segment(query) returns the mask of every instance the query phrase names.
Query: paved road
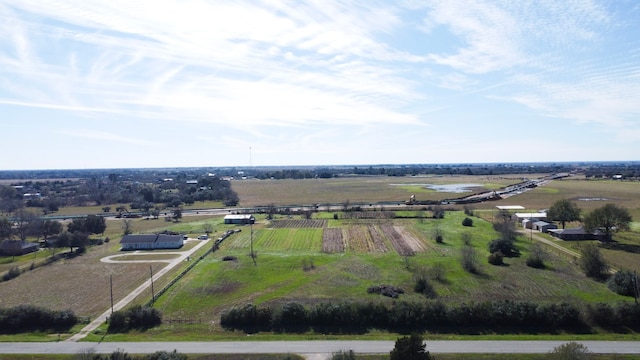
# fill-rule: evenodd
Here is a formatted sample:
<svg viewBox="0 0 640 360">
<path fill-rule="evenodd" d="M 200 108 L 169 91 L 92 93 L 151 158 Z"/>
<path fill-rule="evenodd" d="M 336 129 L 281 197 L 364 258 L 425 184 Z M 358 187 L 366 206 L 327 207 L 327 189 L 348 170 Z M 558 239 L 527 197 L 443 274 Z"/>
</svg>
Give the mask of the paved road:
<svg viewBox="0 0 640 360">
<path fill-rule="evenodd" d="M 174 252 L 173 254 L 179 255 L 177 258 L 169 260 L 163 260 L 160 262 L 165 262 L 168 264 L 153 275 L 154 279 L 158 279 L 190 256 L 199 249 L 209 243 L 209 240 L 188 240 L 191 241 L 198 241 L 198 244 L 188 250 L 180 252 Z M 90 323 L 65 341 L 68 343 L 78 341 L 85 337 L 104 323 L 111 314 L 111 307 L 102 314 L 97 317 Z M 139 295 L 143 292 L 148 290 L 151 286 L 151 279 L 149 279 L 129 294 L 119 301 L 113 306 L 113 310 L 117 311 L 125 307 Z M 108 257 L 102 260 L 110 263 L 112 257 Z M 127 262 L 139 262 L 140 260 L 131 260 Z M 141 260 L 143 262 L 153 262 L 151 261 Z"/>
<path fill-rule="evenodd" d="M 77 354 L 92 349 L 99 353 L 110 353 L 119 349 L 131 354 L 152 353 L 158 351 L 171 351 L 176 350 L 181 353 L 199 354 L 262 353 L 291 353 L 300 354 L 309 358 L 324 358 L 334 352 L 342 350 L 352 350 L 358 353 L 387 353 L 394 347 L 394 341 L 269 341 L 265 342 L 255 341 L 240 341 L 236 342 L 112 342 L 94 343 L 90 342 L 16 343 L 0 343 L 0 354 Z M 480 341 L 426 341 L 428 352 L 437 353 L 546 353 L 567 341 Z M 616 354 L 640 354 L 640 341 L 579 341 L 594 353 Z"/>
</svg>

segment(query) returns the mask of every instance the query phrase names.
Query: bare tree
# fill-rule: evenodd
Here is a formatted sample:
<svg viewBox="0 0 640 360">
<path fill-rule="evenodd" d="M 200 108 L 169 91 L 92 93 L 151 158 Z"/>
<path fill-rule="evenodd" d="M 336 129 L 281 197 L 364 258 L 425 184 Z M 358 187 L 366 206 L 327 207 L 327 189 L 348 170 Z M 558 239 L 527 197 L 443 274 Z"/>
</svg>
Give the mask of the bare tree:
<svg viewBox="0 0 640 360">
<path fill-rule="evenodd" d="M 27 210 L 23 209 L 18 209 L 15 213 L 14 219 L 15 229 L 20 240 L 25 241 L 29 233 L 33 226 L 33 222 L 37 220 L 37 218 L 35 214 Z"/>
<path fill-rule="evenodd" d="M 463 245 L 461 248 L 461 262 L 463 269 L 473 274 L 477 274 L 479 271 L 478 264 L 479 264 L 477 251 L 472 246 L 468 245 Z"/>
<path fill-rule="evenodd" d="M 205 232 L 208 236 L 212 231 L 213 233 L 213 228 L 211 224 L 209 223 L 205 223 L 203 226 L 204 233 Z"/>
<path fill-rule="evenodd" d="M 122 219 L 123 223 L 122 225 L 123 231 L 123 235 L 128 235 L 132 233 L 132 220 L 130 219 Z"/>
</svg>

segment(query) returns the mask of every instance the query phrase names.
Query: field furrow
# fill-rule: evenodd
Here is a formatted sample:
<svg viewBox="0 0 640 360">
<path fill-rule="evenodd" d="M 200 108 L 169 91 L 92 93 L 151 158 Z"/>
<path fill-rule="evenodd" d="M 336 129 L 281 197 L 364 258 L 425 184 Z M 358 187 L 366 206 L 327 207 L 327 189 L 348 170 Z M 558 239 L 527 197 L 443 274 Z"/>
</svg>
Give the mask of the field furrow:
<svg viewBox="0 0 640 360">
<path fill-rule="evenodd" d="M 411 256 L 415 254 L 415 252 L 405 241 L 403 237 L 396 229 L 393 225 L 383 224 L 385 225 L 381 225 L 381 229 L 387 238 L 391 241 L 392 245 L 398 254 L 402 256 Z"/>
<path fill-rule="evenodd" d="M 337 253 L 345 251 L 345 245 L 343 239 L 342 232 L 342 228 L 325 228 L 323 233 L 322 246 L 322 251 L 326 253 Z"/>
<path fill-rule="evenodd" d="M 373 225 L 368 225 L 367 228 L 373 242 L 373 246 L 374 246 L 376 252 L 388 252 L 388 249 L 386 244 L 385 243 L 383 236 L 380 232 L 379 228 Z"/>
</svg>

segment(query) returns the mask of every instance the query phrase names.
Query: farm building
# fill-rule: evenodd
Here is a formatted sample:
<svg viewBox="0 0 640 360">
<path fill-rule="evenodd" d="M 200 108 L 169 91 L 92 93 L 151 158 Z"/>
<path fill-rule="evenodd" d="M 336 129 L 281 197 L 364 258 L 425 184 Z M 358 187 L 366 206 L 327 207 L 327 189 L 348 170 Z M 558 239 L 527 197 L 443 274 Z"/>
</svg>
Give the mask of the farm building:
<svg viewBox="0 0 640 360">
<path fill-rule="evenodd" d="M 585 231 L 583 227 L 576 228 L 558 229 L 552 229 L 548 230 L 549 234 L 557 238 L 564 240 L 604 240 L 606 237 L 602 233 L 598 232 L 590 233 Z"/>
<path fill-rule="evenodd" d="M 224 218 L 224 224 L 239 224 L 243 225 L 248 224 L 253 224 L 255 223 L 255 219 L 253 215 L 245 214 L 239 214 L 235 215 L 226 215 Z"/>
<path fill-rule="evenodd" d="M 542 220 L 547 218 L 547 213 L 545 212 L 539 212 L 535 213 L 516 213 L 511 217 L 521 221 L 527 219 L 533 219 Z"/>
<path fill-rule="evenodd" d="M 34 252 L 39 249 L 39 244 L 25 241 L 17 240 L 5 240 L 0 243 L 0 255 L 7 256 L 17 256 L 26 254 Z"/>
<path fill-rule="evenodd" d="M 121 246 L 121 250 L 130 250 L 175 249 L 182 247 L 184 244 L 183 235 L 151 234 L 143 234 L 141 235 L 125 235 L 120 242 Z"/>
<path fill-rule="evenodd" d="M 533 229 L 541 232 L 546 233 L 550 230 L 553 229 L 557 229 L 557 225 L 543 221 L 536 221 L 531 225 L 533 225 Z"/>
</svg>

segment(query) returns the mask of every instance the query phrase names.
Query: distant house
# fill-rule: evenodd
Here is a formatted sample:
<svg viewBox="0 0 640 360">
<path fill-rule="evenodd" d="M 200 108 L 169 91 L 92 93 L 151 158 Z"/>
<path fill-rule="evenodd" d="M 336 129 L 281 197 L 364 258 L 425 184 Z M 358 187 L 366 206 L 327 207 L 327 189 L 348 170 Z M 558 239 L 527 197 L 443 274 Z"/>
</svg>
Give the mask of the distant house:
<svg viewBox="0 0 640 360">
<path fill-rule="evenodd" d="M 34 252 L 39 249 L 39 244 L 25 241 L 17 240 L 5 240 L 0 243 L 0 255 L 7 256 L 18 256 Z"/>
<path fill-rule="evenodd" d="M 224 224 L 239 224 L 243 225 L 248 224 L 253 224 L 255 223 L 255 219 L 253 215 L 247 214 L 239 214 L 235 215 L 231 214 L 232 215 L 226 215 L 224 218 Z"/>
<path fill-rule="evenodd" d="M 181 248 L 184 244 L 183 235 L 152 234 L 139 234 L 135 235 L 125 235 L 120 242 L 121 246 L 121 250 L 142 250 L 165 249 L 176 249 Z"/>
<path fill-rule="evenodd" d="M 585 231 L 583 227 L 577 227 L 579 228 L 556 229 L 549 229 L 548 233 L 553 236 L 560 239 L 565 240 L 602 240 L 607 239 L 605 235 L 598 231 L 592 233 Z"/>
</svg>

